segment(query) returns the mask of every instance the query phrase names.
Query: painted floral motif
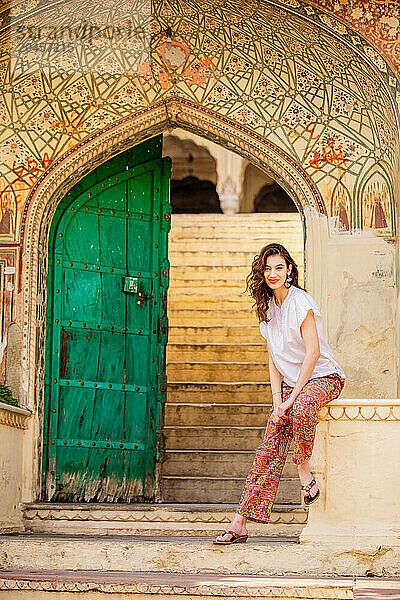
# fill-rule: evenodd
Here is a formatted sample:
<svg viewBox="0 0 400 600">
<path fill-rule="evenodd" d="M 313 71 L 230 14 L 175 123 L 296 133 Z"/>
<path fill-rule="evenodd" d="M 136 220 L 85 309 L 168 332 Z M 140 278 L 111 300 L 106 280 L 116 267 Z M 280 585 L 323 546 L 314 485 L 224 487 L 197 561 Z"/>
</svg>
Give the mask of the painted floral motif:
<svg viewBox="0 0 400 600">
<path fill-rule="evenodd" d="M 367 55 L 381 71 L 386 72 L 387 70 L 387 66 L 384 60 L 380 54 L 373 48 L 369 46 L 364 49 L 364 50 Z"/>
<path fill-rule="evenodd" d="M 283 0 L 283 2 L 282 2 L 284 5 L 296 8 L 300 6 L 299 2 L 296 0 Z"/>
<path fill-rule="evenodd" d="M 245 59 L 238 57 L 240 56 L 233 55 L 227 62 L 224 67 L 224 72 L 227 74 L 235 74 L 239 71 L 245 71 L 251 69 L 251 65 L 249 61 L 243 60 Z"/>
<path fill-rule="evenodd" d="M 330 166 L 338 167 L 342 170 L 347 170 L 357 158 L 369 152 L 355 141 L 342 134 L 339 134 L 331 129 L 327 128 L 312 147 L 309 152 L 308 159 L 308 164 L 317 169 L 325 169 Z"/>
<path fill-rule="evenodd" d="M 44 93 L 41 77 L 37 74 L 33 74 L 21 78 L 19 82 L 16 84 L 15 89 L 16 93 L 22 96 L 29 97 L 33 99 L 43 97 Z"/>
<path fill-rule="evenodd" d="M 103 109 L 98 109 L 93 115 L 89 116 L 86 120 L 86 126 L 89 130 L 97 128 L 102 128 L 114 121 L 118 120 L 119 118 L 117 114 L 109 112 Z"/>
<path fill-rule="evenodd" d="M 286 126 L 293 128 L 299 125 L 305 127 L 317 117 L 310 112 L 305 110 L 303 106 L 296 102 L 292 102 L 287 110 L 284 115 L 282 121 Z"/>
<path fill-rule="evenodd" d="M 333 31 L 342 35 L 346 32 L 346 29 L 344 25 L 335 19 L 327 15 L 322 15 L 321 14 L 320 19 L 324 24 L 329 26 Z"/>
<path fill-rule="evenodd" d="M 12 16 L 14 17 L 25 14 L 36 7 L 39 4 L 40 0 L 25 0 L 25 1 L 19 4 L 12 8 Z"/>
<path fill-rule="evenodd" d="M 359 108 L 360 104 L 358 99 L 343 90 L 340 90 L 336 88 L 333 88 L 332 110 L 333 116 L 337 115 L 350 114 Z"/>
<path fill-rule="evenodd" d="M 239 122 L 247 125 L 254 126 L 259 126 L 264 124 L 266 122 L 262 118 L 249 108 L 245 107 L 235 113 L 234 118 Z"/>
<path fill-rule="evenodd" d="M 253 96 L 265 98 L 270 97 L 276 98 L 283 95 L 284 91 L 279 85 L 269 79 L 261 76 L 253 90 Z"/>
<path fill-rule="evenodd" d="M 127 84 L 120 88 L 116 88 L 113 93 L 109 95 L 109 103 L 111 107 L 125 107 L 128 105 L 131 107 L 145 105 L 146 101 L 145 96 L 137 89 L 135 84 L 132 82 Z"/>
<path fill-rule="evenodd" d="M 304 67 L 300 66 L 297 70 L 296 74 L 297 76 L 297 88 L 299 92 L 303 93 L 308 92 L 312 90 L 316 90 L 323 85 L 323 81 L 321 77 L 315 73 Z"/>
<path fill-rule="evenodd" d="M 207 98 L 207 102 L 208 101 L 212 103 L 216 103 L 222 101 L 234 101 L 235 95 L 233 91 L 225 86 L 217 82 L 217 84 Z"/>
<path fill-rule="evenodd" d="M 323 52 L 321 58 L 323 61 L 324 67 L 328 73 L 332 77 L 342 77 L 346 72 L 349 66 L 343 61 L 341 57 L 336 57 L 327 54 Z"/>
<path fill-rule="evenodd" d="M 389 126 L 387 122 L 383 119 L 377 116 L 378 134 L 381 147 L 386 148 L 393 148 L 397 139 L 397 135 L 395 129 Z"/>
</svg>

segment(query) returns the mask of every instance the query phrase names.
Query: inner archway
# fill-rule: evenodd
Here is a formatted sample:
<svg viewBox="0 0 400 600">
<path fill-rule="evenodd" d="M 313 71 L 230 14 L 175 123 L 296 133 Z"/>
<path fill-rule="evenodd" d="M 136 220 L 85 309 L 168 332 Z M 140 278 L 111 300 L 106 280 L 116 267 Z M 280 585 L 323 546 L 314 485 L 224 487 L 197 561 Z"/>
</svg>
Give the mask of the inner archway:
<svg viewBox="0 0 400 600">
<path fill-rule="evenodd" d="M 163 153 L 172 159 L 173 169 L 170 193 L 170 199 L 173 213 L 222 213 L 216 186 L 217 180 L 216 161 L 205 147 L 195 143 L 193 139 L 183 139 L 176 135 L 164 136 Z"/>
<path fill-rule="evenodd" d="M 257 167 L 250 163 L 245 168 L 243 178 L 243 186 L 240 212 L 275 212 L 296 213 L 297 209 L 296 205 L 288 194 L 272 177 L 267 175 Z"/>
<path fill-rule="evenodd" d="M 227 502 L 239 494 L 253 457 L 253 450 L 262 440 L 267 412 L 271 402 L 266 349 L 251 310 L 252 299 L 244 293 L 246 276 L 249 272 L 253 258 L 265 244 L 279 242 L 286 246 L 298 265 L 301 283 L 304 271 L 304 237 L 302 221 L 295 204 L 290 200 L 290 211 L 285 211 L 289 197 L 273 178 L 230 150 L 182 130 L 176 130 L 175 134 L 164 138 L 164 155 L 171 152 L 173 179 L 200 171 L 203 180 L 216 180 L 222 193 L 223 207 L 235 212 L 215 214 L 213 209 L 198 211 L 195 203 L 188 198 L 185 210 L 172 212 L 169 243 L 170 283 L 168 294 L 168 317 L 170 326 L 167 349 L 167 401 L 165 407 L 165 455 L 161 470 L 160 498 L 167 503 L 196 503 L 213 505 Z M 299 485 L 289 461 L 282 478 L 277 502 L 301 513 Z M 245 211 L 246 195 L 258 195 L 267 181 L 277 189 L 275 211 L 265 210 L 265 204 Z M 207 171 L 201 158 L 205 151 L 212 157 Z M 176 147 L 190 149 L 185 161 Z M 227 188 L 220 183 L 230 181 L 230 204 L 227 203 Z M 200 161 L 187 160 L 188 154 L 191 158 L 198 156 Z M 203 192 L 197 179 L 197 194 Z M 173 187 L 171 197 L 173 207 Z"/>
</svg>

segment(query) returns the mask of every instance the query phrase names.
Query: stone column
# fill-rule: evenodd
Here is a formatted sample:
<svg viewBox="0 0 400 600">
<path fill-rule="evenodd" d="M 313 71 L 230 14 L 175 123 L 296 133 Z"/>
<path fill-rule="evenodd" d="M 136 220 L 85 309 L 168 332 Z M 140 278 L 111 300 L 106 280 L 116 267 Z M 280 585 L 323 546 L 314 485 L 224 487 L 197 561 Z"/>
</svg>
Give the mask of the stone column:
<svg viewBox="0 0 400 600">
<path fill-rule="evenodd" d="M 221 152 L 218 153 L 217 164 L 217 173 L 218 177 L 217 188 L 217 192 L 219 196 L 221 208 L 224 214 L 232 215 L 238 213 L 240 209 L 240 202 L 242 166 L 243 159 L 235 154 L 227 151 L 221 148 Z"/>
<path fill-rule="evenodd" d="M 357 548 L 381 549 L 400 546 L 400 399 L 362 399 L 342 400 L 338 398 L 320 412 L 321 421 L 317 428 L 317 436 L 312 461 L 312 471 L 320 485 L 321 497 L 310 509 L 308 522 L 300 537 L 302 543 L 345 545 L 352 549 Z"/>
</svg>

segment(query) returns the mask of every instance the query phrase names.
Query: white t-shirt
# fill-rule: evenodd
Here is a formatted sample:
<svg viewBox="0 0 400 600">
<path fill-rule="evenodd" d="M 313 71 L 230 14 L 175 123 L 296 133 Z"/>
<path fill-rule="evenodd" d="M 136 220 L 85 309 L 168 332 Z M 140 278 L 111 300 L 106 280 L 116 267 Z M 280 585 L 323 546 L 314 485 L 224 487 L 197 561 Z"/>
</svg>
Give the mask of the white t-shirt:
<svg viewBox="0 0 400 600">
<path fill-rule="evenodd" d="M 322 325 L 322 317 L 317 303 L 307 292 L 294 286 L 290 286 L 287 297 L 279 308 L 276 304 L 274 298 L 270 300 L 267 315 L 270 320 L 268 322 L 262 321 L 260 325 L 261 334 L 266 340 L 268 344 L 268 349 L 275 365 L 283 377 L 284 382 L 293 387 L 296 383 L 304 360 L 306 351 L 304 342 L 301 336 L 300 327 L 310 308 L 314 313 L 319 339 L 320 355 L 310 378 L 321 377 L 333 373 L 337 373 L 345 379 L 345 374 L 335 359 L 331 349 L 324 336 Z"/>
</svg>

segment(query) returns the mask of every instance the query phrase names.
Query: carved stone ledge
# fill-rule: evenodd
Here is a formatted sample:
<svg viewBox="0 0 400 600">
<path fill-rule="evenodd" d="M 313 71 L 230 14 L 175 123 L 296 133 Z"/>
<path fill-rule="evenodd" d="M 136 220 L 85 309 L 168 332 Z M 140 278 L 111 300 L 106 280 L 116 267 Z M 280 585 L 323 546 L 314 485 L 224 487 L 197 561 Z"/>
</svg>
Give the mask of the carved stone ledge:
<svg viewBox="0 0 400 600">
<path fill-rule="evenodd" d="M 212 509 L 205 511 L 172 510 L 161 507 L 155 509 L 151 506 L 138 510 L 114 509 L 110 510 L 105 507 L 100 509 L 81 509 L 77 506 L 73 508 L 53 508 L 49 506 L 40 507 L 27 504 L 24 507 L 24 519 L 27 524 L 34 521 L 65 521 L 70 522 L 74 521 L 87 522 L 118 522 L 127 524 L 142 523 L 158 523 L 162 524 L 169 523 L 182 524 L 186 523 L 195 525 L 208 524 L 225 524 L 230 522 L 234 511 L 213 511 Z M 308 511 L 302 507 L 295 510 L 279 511 L 273 511 L 271 515 L 271 524 L 304 525 L 307 521 Z"/>
<path fill-rule="evenodd" d="M 346 421 L 400 421 L 400 397 L 393 399 L 354 399 L 342 400 L 340 399 L 333 401 L 328 405 L 322 408 L 319 414 L 321 420 Z"/>
<path fill-rule="evenodd" d="M 17 407 L 0 402 L 0 424 L 20 429 L 27 429 L 27 420 L 32 414 L 29 410 L 25 408 Z"/>
<path fill-rule="evenodd" d="M 95 576 L 92 581 L 68 581 L 68 577 L 63 580 L 62 575 L 56 581 L 46 578 L 42 581 L 30 579 L 0 578 L 0 590 L 15 590 L 55 592 L 88 592 L 93 591 L 105 593 L 129 594 L 150 595 L 166 595 L 178 598 L 188 595 L 201 598 L 219 596 L 257 598 L 272 598 L 291 599 L 295 598 L 348 599 L 353 598 L 352 581 L 344 585 L 322 585 L 297 586 L 289 583 L 282 585 L 274 584 L 270 581 L 263 585 L 255 586 L 246 586 L 244 582 L 238 585 L 230 582 L 222 582 L 212 585 L 204 583 L 197 585 L 181 583 L 177 584 L 157 584 L 145 582 L 129 583 L 125 582 L 115 583 L 97 581 Z"/>
</svg>

